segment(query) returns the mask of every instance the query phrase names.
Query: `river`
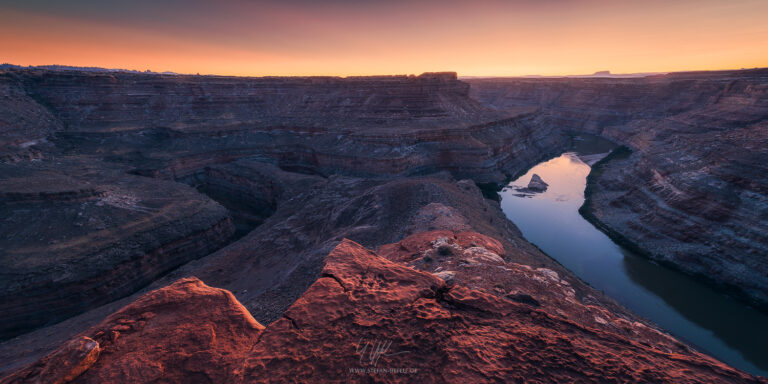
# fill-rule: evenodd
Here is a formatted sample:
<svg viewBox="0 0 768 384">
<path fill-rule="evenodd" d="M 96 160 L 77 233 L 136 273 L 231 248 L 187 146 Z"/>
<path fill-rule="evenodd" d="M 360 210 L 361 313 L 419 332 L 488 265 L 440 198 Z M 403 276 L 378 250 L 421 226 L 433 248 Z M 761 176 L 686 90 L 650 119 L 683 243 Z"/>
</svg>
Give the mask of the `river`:
<svg viewBox="0 0 768 384">
<path fill-rule="evenodd" d="M 714 290 L 689 276 L 657 264 L 623 249 L 581 216 L 577 211 L 583 203 L 587 176 L 591 169 L 590 164 L 607 154 L 613 144 L 596 137 L 582 136 L 576 138 L 574 150 L 534 166 L 526 174 L 511 182 L 500 192 L 502 209 L 508 218 L 518 226 L 526 238 L 593 287 L 600 290 L 637 314 L 650 320 L 676 337 L 733 366 L 748 372 L 768 377 L 768 316 L 744 304 Z M 549 186 L 544 193 L 520 193 L 515 187 L 526 187 L 533 174 L 538 174 Z"/>
</svg>

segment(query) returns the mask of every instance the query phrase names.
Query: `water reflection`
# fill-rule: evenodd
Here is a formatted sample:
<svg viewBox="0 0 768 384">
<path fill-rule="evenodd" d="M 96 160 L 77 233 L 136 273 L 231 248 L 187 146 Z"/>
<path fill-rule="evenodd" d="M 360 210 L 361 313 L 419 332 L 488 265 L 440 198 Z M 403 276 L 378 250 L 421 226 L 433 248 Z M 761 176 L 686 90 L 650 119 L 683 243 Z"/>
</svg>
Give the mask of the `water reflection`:
<svg viewBox="0 0 768 384">
<path fill-rule="evenodd" d="M 539 164 L 511 183 L 501 193 L 501 206 L 508 218 L 518 226 L 525 237 L 592 286 L 604 292 L 635 312 L 651 320 L 679 338 L 683 339 L 729 364 L 752 373 L 768 376 L 768 316 L 723 295 L 687 276 L 656 264 L 622 249 L 578 214 L 578 209 L 583 203 L 587 176 L 591 169 L 584 160 L 592 164 L 600 156 L 589 156 L 607 150 L 604 144 L 580 142 L 580 153 L 571 152 Z M 545 192 L 521 195 L 516 189 L 526 186 L 535 172 L 550 186 Z"/>
<path fill-rule="evenodd" d="M 625 254 L 624 263 L 625 271 L 630 278 L 664 300 L 669 305 L 675 308 L 681 315 L 713 333 L 715 337 L 720 339 L 730 346 L 739 351 L 761 369 L 761 375 L 765 376 L 768 366 L 768 318 L 762 313 L 714 290 L 701 288 L 702 284 L 689 278 L 680 278 L 680 274 L 652 263 L 645 259 L 632 254 Z"/>
</svg>

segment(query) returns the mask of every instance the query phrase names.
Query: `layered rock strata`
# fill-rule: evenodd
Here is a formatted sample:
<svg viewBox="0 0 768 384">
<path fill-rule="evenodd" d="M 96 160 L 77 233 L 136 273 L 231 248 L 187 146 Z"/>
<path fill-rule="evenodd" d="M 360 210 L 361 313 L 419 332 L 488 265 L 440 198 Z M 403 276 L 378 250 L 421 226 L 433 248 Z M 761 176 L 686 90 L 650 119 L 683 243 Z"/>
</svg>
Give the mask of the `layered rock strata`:
<svg viewBox="0 0 768 384">
<path fill-rule="evenodd" d="M 29 95 L 20 79 L 12 76 L 4 76 L 4 72 L 0 70 L 0 162 L 9 162 L 36 159 L 43 156 L 43 151 L 50 150 L 52 146 L 47 142 L 52 134 L 63 129 L 62 124 L 49 109 L 39 103 Z"/>
<path fill-rule="evenodd" d="M 426 74 L 415 76 L 344 78 L 249 78 L 148 75 L 119 73 L 64 72 L 32 70 L 9 70 L 0 72 L 0 80 L 8 82 L 7 97 L 9 105 L 35 103 L 33 108 L 44 109 L 52 121 L 49 125 L 25 121 L 7 127 L 9 145 L 23 145 L 14 135 L 27 131 L 40 132 L 23 140 L 31 143 L 38 135 L 55 144 L 58 150 L 71 154 L 91 156 L 122 164 L 138 174 L 168 178 L 187 177 L 208 166 L 248 157 L 256 157 L 290 170 L 301 170 L 326 175 L 337 173 L 360 176 L 424 174 L 447 169 L 460 178 L 471 176 L 484 181 L 500 181 L 524 169 L 524 164 L 567 144 L 567 136 L 537 129 L 536 117 L 517 113 L 502 113 L 483 106 L 469 97 L 469 85 L 450 73 Z"/>
<path fill-rule="evenodd" d="M 232 291 L 249 311 L 263 324 L 268 324 L 279 318 L 321 274 L 323 259 L 345 236 L 373 248 L 393 242 L 414 233 L 433 230 L 467 231 L 471 229 L 496 238 L 515 262 L 550 269 L 569 279 L 577 297 L 591 296 L 604 307 L 616 313 L 625 313 L 624 309 L 588 287 L 566 270 L 523 239 L 519 231 L 503 215 L 498 204 L 484 198 L 471 180 L 454 181 L 447 173 L 438 177 L 395 179 L 365 179 L 336 176 L 327 178 L 285 172 L 276 167 L 241 160 L 236 166 L 251 168 L 241 174 L 273 180 L 280 197 L 275 212 L 259 226 L 236 242 L 208 256 L 189 263 L 161 278 L 149 288 L 160 287 L 185 276 L 196 276 L 209 283 Z M 0 345 L 0 371 L 12 371 L 54 349 L 88 325 L 93 325 L 118 308 L 111 303 L 56 325 L 23 335 Z"/>
<path fill-rule="evenodd" d="M 232 230 L 227 215 L 233 218 L 239 238 L 277 214 L 259 237 L 265 252 L 290 249 L 296 255 L 273 263 L 261 282 L 243 284 L 237 292 L 246 291 L 249 300 L 268 292 L 277 298 L 256 301 L 273 309 L 260 312 L 276 316 L 312 282 L 323 256 L 341 237 L 351 231 L 370 233 L 383 229 L 376 223 L 363 230 L 346 216 L 359 206 L 338 208 L 352 197 L 369 196 L 373 187 L 388 183 L 390 178 L 434 173 L 443 170 L 484 180 L 502 180 L 551 147 L 566 145 L 567 136 L 534 130 L 535 116 L 511 116 L 491 110 L 468 98 L 468 84 L 457 80 L 455 74 L 356 78 L 239 78 L 44 71 L 40 70 L 7 70 L 0 73 L 6 115 L 0 116 L 2 143 L 14 154 L 3 158 L 7 168 L 29 173 L 30 177 L 12 177 L 1 198 L 15 207 L 6 223 L 11 228 L 45 210 L 47 222 L 9 231 L 2 261 L 8 275 L 7 302 L 12 311 L 3 339 L 39 326 L 52 323 L 132 293 L 180 265 L 223 246 Z M 31 251 L 13 232 L 36 233 L 35 252 L 53 251 L 47 261 L 58 266 L 59 279 L 42 273 L 16 303 L 11 297 L 24 288 L 18 282 L 34 274 L 14 263 Z M 228 213 L 207 198 L 164 190 L 172 185 L 129 175 L 175 180 L 192 185 L 228 209 Z M 319 224 L 327 215 L 296 205 L 303 188 L 321 181 L 306 202 L 310 207 L 343 216 L 327 224 Z M 299 230 L 297 236 L 276 245 L 274 241 L 303 226 L 305 220 L 319 223 Z M 123 274 L 117 265 L 132 265 L 142 272 Z M 415 209 L 429 203 L 433 192 L 427 190 Z M 393 241 L 404 229 L 384 228 L 393 231 L 384 241 Z M 181 258 L 176 257 L 178 247 L 196 248 Z M 243 281 L 241 270 L 221 281 Z M 68 299 L 70 290 L 99 285 L 96 291 L 86 288 Z M 109 234 L 97 242 L 84 233 Z M 254 243 L 246 242 L 226 254 L 234 254 Z M 109 189 L 115 179 L 128 191 Z M 159 207 L 162 201 L 174 210 L 168 215 Z M 299 284 L 283 284 L 288 275 L 297 278 Z M 23 110 L 40 119 L 18 118 Z M 39 166 L 48 167 L 44 175 L 33 176 Z M 415 213 L 407 210 L 397 213 L 408 220 Z M 54 304 L 41 310 L 37 298 Z M 72 267 L 83 260 L 96 260 L 83 267 Z M 325 238 L 320 226 L 335 234 Z M 73 237 L 78 239 L 77 247 L 69 247 Z M 320 251 L 310 251 L 310 245 L 320 245 Z M 77 212 L 78 203 L 89 209 Z M 60 235 L 53 228 L 65 228 Z"/>
<path fill-rule="evenodd" d="M 219 382 L 232 380 L 265 381 L 355 374 L 343 360 L 359 358 L 344 337 L 385 336 L 432 353 L 418 358 L 456 362 L 453 368 L 421 373 L 486 380 L 515 380 L 512 365 L 531 378 L 595 381 L 755 381 L 664 336 L 579 280 L 522 238 L 495 203 L 483 198 L 475 182 L 500 182 L 567 148 L 570 130 L 598 133 L 631 147 L 637 159 L 615 187 L 642 189 L 644 170 L 653 167 L 676 188 L 695 196 L 717 184 L 699 183 L 681 190 L 675 177 L 683 153 L 703 160 L 684 175 L 716 174 L 741 197 L 744 190 L 755 191 L 752 209 L 761 213 L 760 176 L 746 169 L 761 160 L 762 72 L 687 74 L 636 80 L 548 80 L 505 83 L 457 81 L 455 74 L 356 78 L 240 78 L 12 70 L 0 72 L 4 102 L 0 114 L 0 144 L 4 149 L 0 208 L 11 216 L 6 225 L 11 234 L 28 230 L 30 235 L 6 237 L 1 262 L 10 267 L 8 296 L 24 295 L 23 286 L 66 294 L 51 305 L 55 320 L 87 312 L 0 344 L 0 371 L 22 373 L 13 380 L 32 380 L 43 372 L 62 380 L 107 381 L 167 377 Z M 689 148 L 693 142 L 706 149 L 719 134 L 728 139 L 722 142 L 757 149 L 755 156 L 726 152 L 721 160 Z M 15 302 L 13 319 L 36 318 L 41 307 Z M 231 296 L 191 279 L 156 292 L 180 278 L 193 276 L 232 292 L 242 304 L 233 305 Z M 32 248 L 54 256 L 28 258 L 56 266 L 37 270 L 23 262 Z M 726 206 L 732 227 L 745 229 L 741 204 Z M 745 257 L 728 253 L 732 243 L 725 234 L 725 267 L 743 266 Z M 344 239 L 351 239 L 409 267 L 384 261 Z M 232 232 L 231 215 L 243 238 L 217 251 Z M 745 246 L 761 245 L 761 218 Z M 387 334 L 385 324 L 413 324 L 398 335 Z M 264 342 L 271 349 L 245 354 L 245 346 Z M 91 295 L 65 296 L 94 282 Z M 389 380 L 375 376 L 342 376 L 352 381 Z M 179 326 L 181 332 L 168 340 L 155 336 Z M 108 316 L 126 303 L 124 322 Z M 494 349 L 495 345 L 522 346 L 507 354 Z M 520 317 L 531 312 L 542 325 L 531 325 Z M 477 345 L 489 345 L 488 360 L 481 359 Z M 79 213 L 96 221 L 77 228 Z M 274 376 L 274 367 L 285 367 L 292 376 Z M 368 275 L 362 264 L 371 265 L 384 276 Z M 544 361 L 535 356 L 533 345 L 546 351 Z M 340 318 L 323 312 L 338 304 Z M 728 193 L 711 193 L 715 206 Z M 415 329 L 431 329 L 443 342 Z M 270 327 L 263 332 L 247 314 Z M 310 335 L 322 336 L 319 345 L 308 343 Z M 45 224 L 21 225 L 42 216 Z M 180 321 L 201 325 L 199 329 L 185 328 Z M 226 317 L 211 307 L 228 308 Z M 207 197 L 173 180 L 193 186 Z M 710 269 L 711 257 L 700 262 Z M 490 369 L 478 373 L 471 365 Z"/>
<path fill-rule="evenodd" d="M 600 173 L 594 177 L 591 193 L 590 217 L 616 238 L 654 259 L 707 280 L 762 308 L 768 307 L 768 156 L 768 69 L 743 71 L 682 73 L 636 79 L 518 79 L 471 80 L 471 94 L 486 105 L 508 111 L 534 107 L 553 124 L 569 130 L 598 133 L 630 148 L 631 154 L 624 158 L 602 164 Z"/>
<path fill-rule="evenodd" d="M 226 209 L 190 188 L 177 183 L 128 175 L 101 164 L 85 163 L 75 160 L 59 160 L 0 164 L 0 258 L 0 309 L 3 319 L 0 329 L 0 337 L 7 338 L 46 324 L 53 323 L 131 294 L 168 272 L 191 260 L 204 256 L 226 244 L 234 230 Z"/>
</svg>

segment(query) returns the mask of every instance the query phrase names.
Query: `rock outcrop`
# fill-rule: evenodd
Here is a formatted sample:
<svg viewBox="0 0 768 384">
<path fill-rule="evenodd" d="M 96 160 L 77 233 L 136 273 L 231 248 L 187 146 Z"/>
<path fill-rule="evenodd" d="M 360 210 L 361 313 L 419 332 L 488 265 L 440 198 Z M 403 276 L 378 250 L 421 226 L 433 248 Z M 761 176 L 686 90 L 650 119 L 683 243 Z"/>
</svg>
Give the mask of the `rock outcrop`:
<svg viewBox="0 0 768 384">
<path fill-rule="evenodd" d="M 530 190 L 539 192 L 543 192 L 547 190 L 548 184 L 542 180 L 540 176 L 536 174 L 534 174 L 531 178 L 527 187 Z"/>
<path fill-rule="evenodd" d="M 264 223 L 235 243 L 210 255 L 204 259 L 176 270 L 170 277 L 195 276 L 214 285 L 233 291 L 258 320 L 266 324 L 278 319 L 284 312 L 319 276 L 325 256 L 345 237 L 373 248 L 396 241 L 411 234 L 427 230 L 475 230 L 499 238 L 510 252 L 514 251 L 518 262 L 554 268 L 564 274 L 569 273 L 523 240 L 519 231 L 506 220 L 498 205 L 484 198 L 474 183 L 468 181 L 456 182 L 448 176 L 376 180 L 338 176 L 326 178 L 302 175 L 292 182 L 282 171 L 273 169 L 278 180 L 283 180 L 276 210 Z M 270 171 L 261 166 L 241 161 L 238 165 L 259 168 L 259 177 L 266 177 Z M 241 175 L 250 174 L 242 170 Z"/>
<path fill-rule="evenodd" d="M 541 193 L 547 190 L 549 185 L 541 179 L 541 177 L 537 174 L 533 174 L 527 186 L 520 188 L 516 188 L 516 191 L 523 193 Z"/>
<path fill-rule="evenodd" d="M 31 382 L 120 383 L 163 381 L 168 382 L 228 382 L 240 372 L 242 360 L 246 358 L 263 328 L 234 297 L 230 292 L 206 286 L 199 280 L 190 278 L 180 280 L 169 286 L 146 294 L 63 346 L 52 354 L 2 380 L 2 384 Z"/>
<path fill-rule="evenodd" d="M 91 367 L 99 357 L 101 350 L 99 343 L 87 336 L 80 336 L 69 341 L 52 353 L 34 364 L 2 379 L 2 383 L 26 383 L 26 382 L 63 384 L 71 382 Z"/>
<path fill-rule="evenodd" d="M 602 171 L 592 180 L 590 217 L 616 238 L 656 260 L 707 280 L 762 308 L 768 308 L 768 171 L 768 69 L 738 71 L 680 73 L 634 79 L 497 79 L 470 80 L 472 96 L 486 105 L 505 111 L 536 107 L 548 123 L 568 130 L 598 133 L 628 147 L 632 154 L 601 165 Z"/>
<path fill-rule="evenodd" d="M 561 266 L 524 240 L 512 223 L 506 220 L 497 203 L 484 198 L 478 187 L 469 180 L 455 181 L 445 174 L 432 177 L 376 180 L 333 176 L 329 178 L 291 173 L 257 163 L 239 161 L 236 167 L 248 167 L 252 170 L 238 170 L 240 174 L 265 180 L 274 180 L 278 198 L 276 211 L 259 226 L 236 242 L 210 255 L 183 266 L 152 284 L 152 288 L 160 287 L 185 276 L 197 276 L 210 284 L 231 290 L 260 323 L 267 324 L 281 318 L 285 312 L 321 274 L 324 258 L 346 236 L 375 249 L 421 231 L 448 230 L 457 232 L 476 231 L 498 240 L 504 250 L 494 251 L 508 256 L 517 263 L 551 270 L 570 281 L 576 297 L 592 296 L 594 301 L 613 313 L 625 313 L 625 310 L 584 284 Z M 83 324 L 96 324 L 117 308 L 113 305 L 108 305 L 50 327 L 24 335 L 0 345 L 0 370 L 9 372 L 35 360 L 84 329 Z M 131 299 L 122 299 L 123 305 Z"/>
<path fill-rule="evenodd" d="M 151 381 L 250 382 L 300 382 L 315 381 L 380 382 L 446 381 L 493 382 L 504 381 L 549 382 L 580 381 L 584 382 L 757 383 L 767 382 L 744 374 L 688 348 L 671 337 L 641 323 L 630 321 L 573 299 L 571 288 L 549 269 L 535 270 L 501 260 L 501 243 L 475 232 L 419 234 L 387 248 L 391 258 L 408 258 L 418 248 L 421 259 L 447 243 L 456 251 L 445 260 L 481 254 L 488 256 L 475 258 L 477 265 L 489 271 L 508 267 L 521 287 L 549 286 L 541 291 L 544 296 L 571 298 L 567 307 L 561 307 L 561 301 L 535 300 L 525 293 L 500 295 L 487 283 L 479 283 L 485 288 L 472 289 L 385 259 L 349 240 L 342 241 L 326 258 L 321 277 L 277 320 L 264 329 L 228 292 L 206 286 L 196 279 L 185 279 L 141 297 L 74 340 L 97 340 L 100 353 L 70 360 L 81 364 L 60 382 L 86 383 Z M 44 374 L 56 360 L 56 353 L 2 380 L 3 384 L 54 378 Z"/>
</svg>

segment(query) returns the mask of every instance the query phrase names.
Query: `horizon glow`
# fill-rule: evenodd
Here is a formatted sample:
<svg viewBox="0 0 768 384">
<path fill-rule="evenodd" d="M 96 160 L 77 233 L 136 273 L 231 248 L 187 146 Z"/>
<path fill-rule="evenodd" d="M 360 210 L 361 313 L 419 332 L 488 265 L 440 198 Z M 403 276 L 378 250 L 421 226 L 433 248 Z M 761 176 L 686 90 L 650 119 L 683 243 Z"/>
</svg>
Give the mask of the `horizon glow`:
<svg viewBox="0 0 768 384">
<path fill-rule="evenodd" d="M 325 2 L 302 0 L 266 1 L 230 0 L 185 0 L 120 2 L 88 0 L 3 0 L 0 4 L 0 61 L 21 65 L 64 65 L 243 76 L 288 75 L 325 75 L 338 76 L 421 73 L 439 71 L 456 71 L 461 76 L 575 75 L 607 70 L 616 73 L 663 72 L 768 67 L 768 0 L 737 0 L 726 2 L 711 0 L 649 1 L 551 0 L 476 1 L 334 0 Z"/>
</svg>

